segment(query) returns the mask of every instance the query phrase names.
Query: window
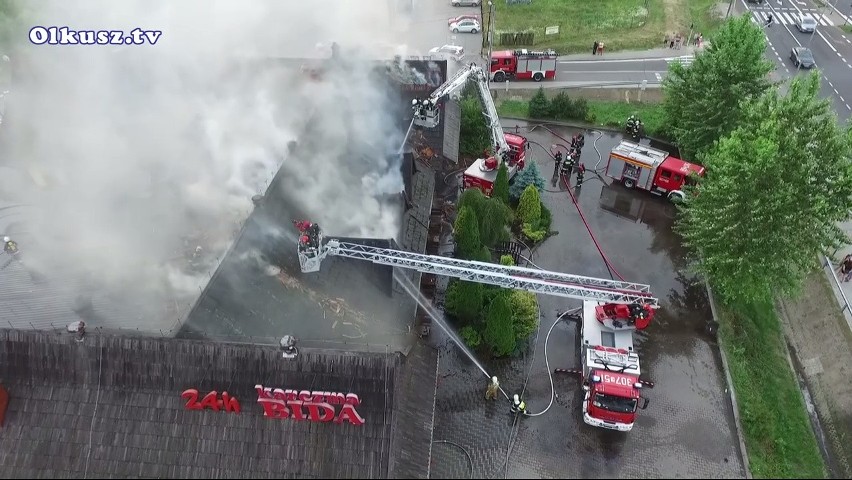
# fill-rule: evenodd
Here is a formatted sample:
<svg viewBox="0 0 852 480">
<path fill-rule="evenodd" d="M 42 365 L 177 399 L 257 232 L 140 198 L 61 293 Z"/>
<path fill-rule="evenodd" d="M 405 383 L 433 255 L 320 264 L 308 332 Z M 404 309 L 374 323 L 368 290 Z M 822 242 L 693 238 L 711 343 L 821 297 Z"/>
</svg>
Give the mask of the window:
<svg viewBox="0 0 852 480">
<path fill-rule="evenodd" d="M 680 182 L 682 179 L 683 178 L 682 175 L 676 174 L 675 174 L 673 178 L 674 181 L 676 182 Z"/>
<path fill-rule="evenodd" d="M 506 66 L 511 65 L 511 59 L 509 58 L 507 58 L 503 60 L 503 65 Z"/>
<path fill-rule="evenodd" d="M 666 170 L 662 170 L 660 176 L 664 179 L 669 179 L 671 176 L 671 172 Z"/>
</svg>

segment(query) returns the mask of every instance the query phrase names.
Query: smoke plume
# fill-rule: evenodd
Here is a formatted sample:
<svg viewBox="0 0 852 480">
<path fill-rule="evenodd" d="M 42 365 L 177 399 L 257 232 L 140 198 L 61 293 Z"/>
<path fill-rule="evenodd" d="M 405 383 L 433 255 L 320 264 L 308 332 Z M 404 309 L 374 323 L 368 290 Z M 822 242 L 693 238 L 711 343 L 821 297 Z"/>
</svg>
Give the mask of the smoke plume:
<svg viewBox="0 0 852 480">
<path fill-rule="evenodd" d="M 322 223 L 329 234 L 388 238 L 398 235 L 399 211 L 385 207 L 384 199 L 403 190 L 399 167 L 387 154 L 398 149 L 403 136 L 383 85 L 377 85 L 369 73 L 375 67 L 369 60 L 405 53 L 399 39 L 406 28 L 404 15 L 388 9 L 395 3 L 384 0 L 238 1 L 62 1 L 25 3 L 27 25 L 54 26 L 82 30 L 162 30 L 156 45 L 32 45 L 25 37 L 10 56 L 17 72 L 3 124 L 4 164 L 26 172 L 27 182 L 3 182 L 3 201 L 31 206 L 19 222 L 5 227 L 17 239 L 29 267 L 45 272 L 60 269 L 90 272 L 115 291 L 151 303 L 200 290 L 252 208 L 252 195 L 263 194 L 278 168 L 295 209 Z M 344 62 L 327 68 L 331 42 L 338 43 Z"/>
</svg>

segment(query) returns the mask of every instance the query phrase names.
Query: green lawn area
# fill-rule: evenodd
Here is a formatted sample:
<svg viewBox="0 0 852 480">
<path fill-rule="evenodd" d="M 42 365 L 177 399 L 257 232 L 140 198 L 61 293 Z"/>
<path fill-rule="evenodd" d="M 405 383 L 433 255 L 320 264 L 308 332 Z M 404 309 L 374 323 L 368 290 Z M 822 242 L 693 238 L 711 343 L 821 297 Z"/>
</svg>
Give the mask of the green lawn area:
<svg viewBox="0 0 852 480">
<path fill-rule="evenodd" d="M 497 0 L 495 4 L 496 32 L 517 32 L 530 31 L 535 33 L 535 44 L 522 47 L 553 48 L 560 54 L 590 51 L 595 40 L 605 42 L 606 51 L 657 48 L 662 46 L 666 32 L 682 32 L 685 36 L 689 34 L 690 23 L 694 23 L 696 32 L 702 32 L 705 37 L 721 23 L 712 17 L 711 9 L 717 0 L 603 0 L 587 1 L 565 0 L 534 0 L 529 4 L 508 5 L 505 1 Z M 549 26 L 559 26 L 559 34 L 545 36 L 545 29 Z M 520 48 L 521 46 L 498 46 L 499 35 L 495 35 L 495 48 Z M 487 5 L 484 9 L 487 18 Z"/>
<path fill-rule="evenodd" d="M 723 340 L 738 401 L 741 420 L 752 473 L 755 478 L 825 478 L 826 472 L 796 379 L 787 361 L 779 319 L 772 304 L 766 302 L 757 304 L 720 306 L 719 333 Z"/>
<path fill-rule="evenodd" d="M 635 114 L 643 121 L 647 135 L 660 136 L 663 120 L 662 105 L 657 103 L 630 103 L 595 100 L 588 100 L 589 116 L 585 121 L 594 125 L 621 128 L 630 114 Z M 517 100 L 505 100 L 497 104 L 498 114 L 502 117 L 507 116 L 524 118 L 528 117 L 528 102 Z"/>
<path fill-rule="evenodd" d="M 852 24 L 847 24 L 845 25 L 841 25 L 840 28 L 846 32 L 848 33 L 852 33 Z"/>
</svg>

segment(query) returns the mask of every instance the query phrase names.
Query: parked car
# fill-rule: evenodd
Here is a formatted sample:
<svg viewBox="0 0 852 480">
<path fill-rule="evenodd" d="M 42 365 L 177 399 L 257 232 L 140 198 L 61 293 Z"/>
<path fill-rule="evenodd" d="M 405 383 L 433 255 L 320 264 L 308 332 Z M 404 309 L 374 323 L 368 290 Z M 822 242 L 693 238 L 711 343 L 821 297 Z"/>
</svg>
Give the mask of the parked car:
<svg viewBox="0 0 852 480">
<path fill-rule="evenodd" d="M 463 20 L 469 19 L 477 21 L 480 21 L 480 15 L 474 14 L 465 14 L 454 17 L 448 19 L 448 25 L 459 22 Z"/>
<path fill-rule="evenodd" d="M 452 45 L 443 45 L 443 46 L 430 49 L 430 54 L 439 55 L 445 55 L 457 61 L 461 61 L 465 56 L 464 49 L 462 46 Z"/>
<path fill-rule="evenodd" d="M 809 48 L 803 47 L 793 47 L 791 51 L 790 57 L 796 67 L 801 68 L 810 69 L 816 66 L 812 52 Z"/>
<path fill-rule="evenodd" d="M 456 7 L 465 6 L 470 6 L 477 7 L 481 4 L 481 0 L 451 0 L 451 2 L 452 6 Z"/>
<path fill-rule="evenodd" d="M 817 22 L 815 18 L 809 14 L 799 14 L 797 17 L 796 26 L 799 31 L 805 33 L 813 33 L 817 26 Z"/>
<path fill-rule="evenodd" d="M 479 22 L 475 20 L 466 19 L 459 22 L 451 24 L 449 27 L 453 33 L 471 33 L 475 34 L 481 31 L 481 26 Z"/>
</svg>

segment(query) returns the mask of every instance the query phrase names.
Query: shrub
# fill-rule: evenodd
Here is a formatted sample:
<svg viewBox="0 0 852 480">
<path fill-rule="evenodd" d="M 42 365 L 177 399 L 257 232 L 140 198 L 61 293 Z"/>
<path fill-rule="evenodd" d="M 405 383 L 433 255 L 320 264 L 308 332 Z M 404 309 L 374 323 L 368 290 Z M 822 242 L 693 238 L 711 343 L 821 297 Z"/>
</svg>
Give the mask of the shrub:
<svg viewBox="0 0 852 480">
<path fill-rule="evenodd" d="M 505 162 L 501 162 L 494 184 L 492 191 L 491 198 L 497 199 L 507 205 L 509 204 L 509 186 L 508 169 Z"/>
<path fill-rule="evenodd" d="M 551 229 L 552 219 L 552 215 L 549 209 L 546 208 L 542 202 L 541 209 L 541 216 L 539 222 L 539 228 L 549 233 Z"/>
<path fill-rule="evenodd" d="M 460 335 L 465 344 L 472 349 L 476 349 L 480 346 L 482 341 L 482 337 L 480 333 L 471 325 L 467 325 L 460 330 Z"/>
<path fill-rule="evenodd" d="M 510 197 L 511 201 L 516 202 L 519 200 L 524 190 L 530 185 L 534 185 L 539 192 L 543 191 L 545 186 L 545 182 L 537 166 L 534 162 L 531 162 L 526 164 L 525 168 L 518 173 L 510 187 Z"/>
<path fill-rule="evenodd" d="M 476 255 L 481 247 L 479 232 L 478 223 L 474 210 L 469 207 L 462 207 L 455 222 L 454 229 L 454 236 L 458 256 L 462 258 L 469 259 Z"/>
<path fill-rule="evenodd" d="M 462 323 L 472 323 L 478 320 L 482 312 L 484 301 L 484 285 L 480 283 L 455 280 L 450 283 L 447 289 L 445 307 L 447 312 L 454 316 Z"/>
<path fill-rule="evenodd" d="M 538 189 L 533 185 L 528 185 L 523 192 L 520 198 L 517 213 L 519 220 L 525 224 L 529 224 L 534 227 L 538 227 L 542 212 L 541 210 L 542 204 Z"/>
<path fill-rule="evenodd" d="M 486 327 L 483 333 L 483 339 L 488 345 L 495 356 L 504 356 L 513 352 L 516 345 L 516 340 L 513 325 L 509 291 L 501 291 L 490 304 L 486 318 Z"/>
<path fill-rule="evenodd" d="M 548 232 L 525 222 L 522 226 L 521 230 L 524 236 L 526 236 L 531 242 L 536 243 L 542 241 L 546 236 Z"/>
<path fill-rule="evenodd" d="M 550 113 L 550 106 L 544 92 L 543 87 L 541 87 L 529 102 L 528 111 L 528 117 L 535 119 L 541 119 L 548 118 Z"/>
<path fill-rule="evenodd" d="M 537 297 L 534 293 L 521 290 L 513 290 L 511 294 L 511 306 L 513 314 L 513 326 L 517 340 L 523 340 L 533 333 L 538 326 L 539 322 L 539 313 Z"/>
<path fill-rule="evenodd" d="M 485 197 L 479 189 L 468 189 L 462 193 L 458 203 L 459 211 L 465 208 L 470 208 L 476 216 L 480 244 L 491 247 L 497 242 L 508 238 L 508 228 L 512 219 L 511 209 L 504 203 L 498 199 Z"/>
</svg>

